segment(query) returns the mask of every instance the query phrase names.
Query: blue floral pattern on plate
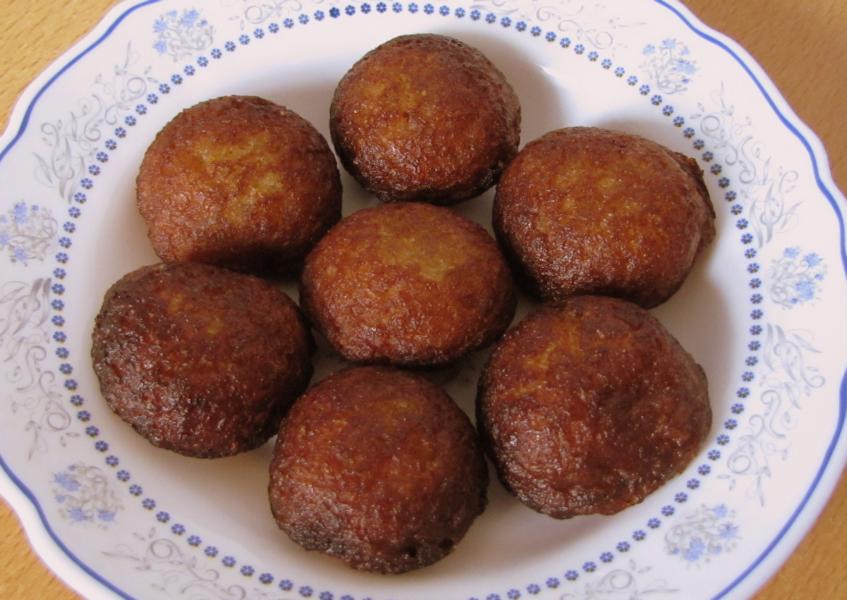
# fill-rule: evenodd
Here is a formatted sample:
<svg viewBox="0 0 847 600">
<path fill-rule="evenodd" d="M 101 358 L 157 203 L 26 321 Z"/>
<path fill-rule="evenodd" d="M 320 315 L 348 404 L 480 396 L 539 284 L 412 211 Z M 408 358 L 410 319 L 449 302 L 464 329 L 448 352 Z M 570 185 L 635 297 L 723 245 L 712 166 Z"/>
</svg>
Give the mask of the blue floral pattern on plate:
<svg viewBox="0 0 847 600">
<path fill-rule="evenodd" d="M 31 371 L 50 374 L 64 394 L 45 387 L 47 400 L 34 403 L 28 423 L 53 422 L 62 441 L 87 438 L 90 455 L 104 462 L 106 470 L 78 463 L 53 472 L 48 481 L 56 507 L 68 523 L 116 524 L 121 515 L 143 513 L 154 528 L 136 539 L 145 548 L 104 553 L 112 559 L 143 566 L 151 575 L 175 564 L 183 590 L 199 584 L 210 592 L 235 591 L 238 597 L 273 597 L 271 590 L 324 600 L 355 598 L 314 587 L 316 582 L 275 573 L 256 558 L 227 549 L 227 543 L 156 499 L 156 481 L 139 482 L 111 443 L 115 434 L 99 420 L 81 391 L 90 389 L 73 375 L 80 366 L 67 332 L 68 303 L 79 300 L 66 287 L 68 273 L 73 273 L 77 228 L 109 189 L 99 184 L 121 145 L 137 143 L 133 130 L 147 128 L 144 119 L 162 104 L 176 109 L 174 94 L 227 57 L 238 57 L 294 28 L 334 23 L 362 17 L 407 19 L 416 28 L 430 28 L 441 19 L 450 19 L 525 39 L 597 70 L 650 110 L 697 153 L 708 174 L 719 212 L 732 220 L 721 236 L 735 236 L 742 288 L 750 290 L 740 380 L 713 441 L 685 476 L 657 493 L 665 504 L 638 527 L 598 546 L 590 556 L 569 556 L 562 572 L 483 594 L 490 600 L 549 594 L 566 597 L 677 592 L 677 586 L 623 556 L 664 540 L 666 553 L 689 564 L 703 564 L 740 548 L 744 527 L 734 519 L 746 499 L 732 496 L 734 505 L 706 504 L 693 512 L 683 510 L 692 498 L 712 492 L 718 480 L 731 478 L 741 450 L 769 440 L 743 433 L 743 414 L 752 429 L 760 420 L 785 424 L 786 413 L 775 408 L 777 397 L 791 403 L 826 386 L 826 379 L 813 367 L 795 358 L 817 351 L 803 336 L 780 325 L 771 305 L 793 306 L 825 298 L 821 287 L 829 258 L 822 250 L 791 245 L 775 258 L 772 241 L 778 238 L 792 245 L 790 234 L 802 207 L 791 192 L 802 182 L 797 171 L 776 164 L 756 135 L 751 118 L 741 116 L 721 83 L 718 107 L 708 108 L 704 99 L 693 112 L 690 93 L 706 79 L 706 69 L 684 31 L 642 39 L 640 18 L 619 19 L 582 3 L 566 0 L 552 7 L 487 0 L 468 6 L 439 3 L 353 3 L 313 7 L 289 0 L 266 3 L 226 1 L 224 11 L 208 8 L 209 19 L 191 7 L 157 12 L 146 32 L 154 35 L 148 54 L 134 52 L 130 41 L 123 62 L 95 77 L 94 89 L 66 114 L 42 124 L 42 150 L 34 153 L 36 180 L 56 192 L 68 212 L 68 220 L 56 225 L 55 264 L 32 280 L 36 303 L 24 314 L 37 321 L 34 348 L 48 342 L 55 346 L 55 368 Z M 80 474 L 84 470 L 106 479 L 117 500 L 101 513 L 72 507 L 103 495 Z M 163 55 L 182 63 L 171 74 L 138 67 Z M 19 201 L 5 218 L 23 218 L 23 203 L 31 218 L 32 207 Z M 755 498 L 763 497 L 763 472 L 757 469 Z M 11 297 L 25 299 L 28 284 L 21 283 Z M 27 268 L 39 261 L 29 256 L 13 264 Z M 70 409 L 84 438 L 73 436 Z M 173 581 L 150 582 L 160 592 Z M 129 8 L 128 13 L 157 2 L 145 2 Z M 758 391 L 763 407 L 751 404 Z M 772 427 L 767 435 L 789 435 Z M 727 473 L 717 468 L 726 459 Z"/>
</svg>

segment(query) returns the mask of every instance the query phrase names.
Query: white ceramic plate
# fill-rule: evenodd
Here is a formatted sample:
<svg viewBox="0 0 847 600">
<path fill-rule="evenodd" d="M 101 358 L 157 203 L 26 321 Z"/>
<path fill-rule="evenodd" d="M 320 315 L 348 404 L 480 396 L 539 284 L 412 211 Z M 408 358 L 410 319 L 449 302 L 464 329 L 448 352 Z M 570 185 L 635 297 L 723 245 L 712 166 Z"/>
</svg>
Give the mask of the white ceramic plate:
<svg viewBox="0 0 847 600">
<path fill-rule="evenodd" d="M 386 600 L 557 598 L 710 597 L 749 595 L 784 560 L 819 512 L 843 466 L 845 299 L 844 200 L 831 181 L 823 149 L 748 55 L 728 39 L 706 28 L 677 3 L 662 0 L 522 2 L 507 0 L 450 3 L 355 1 L 341 4 L 296 0 L 126 1 L 33 83 L 21 99 L 0 145 L 0 373 L 4 398 L 0 406 L 0 490 L 20 515 L 38 553 L 68 582 L 87 597 Z M 687 470 L 637 506 L 614 516 L 555 521 L 526 509 L 492 481 L 489 507 L 451 556 L 431 567 L 398 577 L 353 572 L 334 559 L 301 550 L 276 529 L 268 510 L 265 490 L 270 447 L 215 462 L 189 459 L 150 446 L 104 406 L 89 360 L 89 333 L 104 290 L 124 273 L 155 259 L 134 203 L 134 180 L 142 154 L 156 132 L 183 107 L 223 94 L 258 94 L 295 109 L 326 134 L 330 97 L 341 74 L 368 49 L 398 34 L 426 31 L 455 35 L 484 51 L 505 73 L 522 99 L 524 142 L 562 125 L 598 125 L 639 133 L 700 159 L 718 214 L 718 238 L 679 293 L 655 312 L 708 372 L 715 420 L 705 448 Z M 478 355 L 446 386 L 466 410 L 472 405 Z M 345 176 L 345 213 L 375 203 Z M 457 209 L 488 224 L 490 193 Z M 323 356 L 318 378 L 334 364 Z"/>
</svg>

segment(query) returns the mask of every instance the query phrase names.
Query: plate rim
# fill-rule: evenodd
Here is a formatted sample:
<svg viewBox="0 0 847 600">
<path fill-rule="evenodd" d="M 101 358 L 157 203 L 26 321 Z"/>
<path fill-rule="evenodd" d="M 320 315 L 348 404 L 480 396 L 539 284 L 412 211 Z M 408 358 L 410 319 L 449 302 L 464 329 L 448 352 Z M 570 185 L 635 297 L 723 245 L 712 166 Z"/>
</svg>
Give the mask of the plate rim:
<svg viewBox="0 0 847 600">
<path fill-rule="evenodd" d="M 847 201 L 833 179 L 826 150 L 818 135 L 800 118 L 756 59 L 735 40 L 707 25 L 679 0 L 645 0 L 661 6 L 673 13 L 692 33 L 727 53 L 750 78 L 780 121 L 802 145 L 810 160 L 817 187 L 833 209 L 839 226 L 839 249 L 842 270 L 847 280 L 847 237 L 844 212 Z M 847 464 L 847 448 L 841 438 L 847 416 L 847 367 L 844 368 L 839 387 L 838 423 L 813 480 L 791 515 L 765 549 L 714 598 L 722 598 L 744 584 L 760 587 L 775 574 L 802 539 L 806 536 L 828 502 Z M 105 588 L 123 598 L 132 597 L 77 557 L 64 543 L 52 528 L 37 497 L 15 473 L 0 453 L 0 493 L 15 513 L 35 553 L 57 577 L 79 593 L 103 593 Z M 0 162 L 11 151 L 26 131 L 35 105 L 52 84 L 110 36 L 130 14 L 151 5 L 165 3 L 169 0 L 121 0 L 105 12 L 98 22 L 74 44 L 52 61 L 23 90 L 13 104 L 6 127 L 0 138 Z M 460 0 L 441 0 L 449 4 L 465 6 Z M 751 580 L 750 574 L 762 575 L 757 581 Z"/>
</svg>

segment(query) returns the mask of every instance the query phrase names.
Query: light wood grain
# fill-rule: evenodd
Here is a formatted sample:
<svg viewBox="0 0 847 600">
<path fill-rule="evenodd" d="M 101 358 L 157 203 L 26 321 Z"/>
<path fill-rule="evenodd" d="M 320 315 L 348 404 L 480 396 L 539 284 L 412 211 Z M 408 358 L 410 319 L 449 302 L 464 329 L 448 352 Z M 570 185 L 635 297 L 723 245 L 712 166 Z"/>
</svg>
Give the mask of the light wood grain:
<svg viewBox="0 0 847 600">
<path fill-rule="evenodd" d="M 734 38 L 760 62 L 801 118 L 821 137 L 828 151 L 835 179 L 842 190 L 847 189 L 847 129 L 844 125 L 843 102 L 847 95 L 847 37 L 843 33 L 847 25 L 847 3 L 842 0 L 747 0 L 740 2 L 705 0 L 688 0 L 687 4 L 704 22 Z M 109 0 L 72 0 L 37 2 L 26 0 L 0 0 L 0 123 L 5 127 L 12 105 L 25 86 L 65 50 L 97 23 L 113 2 Z M 783 568 L 757 596 L 758 600 L 783 600 L 799 598 L 836 599 L 847 597 L 847 563 L 843 558 L 847 528 L 847 479 L 843 479 L 818 523 Z M 77 597 L 49 572 L 32 552 L 15 515 L 0 500 L 0 598 L 68 599 Z"/>
</svg>

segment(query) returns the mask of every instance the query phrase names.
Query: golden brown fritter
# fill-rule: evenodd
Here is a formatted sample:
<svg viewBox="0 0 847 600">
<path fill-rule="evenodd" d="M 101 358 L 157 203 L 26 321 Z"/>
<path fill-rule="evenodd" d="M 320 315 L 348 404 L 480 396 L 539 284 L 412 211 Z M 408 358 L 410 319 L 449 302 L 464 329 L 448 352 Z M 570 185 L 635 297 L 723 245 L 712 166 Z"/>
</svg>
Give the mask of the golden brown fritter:
<svg viewBox="0 0 847 600">
<path fill-rule="evenodd" d="M 698 255 L 715 236 L 714 211 L 696 161 L 639 136 L 595 128 L 578 127 L 556 130 L 527 145 L 507 168 L 499 184 L 494 205 L 494 229 L 518 275 L 519 282 L 546 301 L 559 302 L 574 294 L 600 294 L 624 298 L 647 308 L 663 303 L 681 286 Z"/>
<path fill-rule="evenodd" d="M 281 425 L 270 470 L 269 500 L 276 523 L 298 544 L 339 558 L 356 569 L 385 573 L 399 573 L 429 565 L 449 553 L 485 508 L 488 477 L 482 450 L 470 420 L 442 390 L 419 376 L 384 367 L 359 367 L 335 373 L 298 399 Z"/>
<path fill-rule="evenodd" d="M 205 101 L 181 112 L 160 131 L 146 153 L 137 179 L 138 207 L 148 226 L 150 240 L 158 256 L 165 262 L 188 261 L 204 262 L 250 272 L 286 274 L 298 268 L 303 258 L 325 231 L 341 218 L 341 183 L 335 159 L 324 138 L 309 123 L 295 113 L 261 98 L 231 96 Z"/>
<path fill-rule="evenodd" d="M 359 211 L 344 219 L 326 235 L 307 258 L 302 275 L 300 294 L 301 306 L 316 328 L 342 356 L 351 361 L 425 366 L 446 364 L 491 343 L 501 335 L 514 315 L 516 295 L 508 268 L 493 238 L 479 225 L 444 208 L 420 203 L 393 203 Z"/>
<path fill-rule="evenodd" d="M 452 204 L 480 194 L 495 183 L 504 167 L 517 153 L 520 134 L 520 108 L 518 98 L 502 74 L 482 53 L 458 40 L 440 35 L 418 34 L 394 38 L 368 53 L 351 68 L 337 86 L 330 111 L 330 126 L 333 143 L 345 168 L 365 187 L 384 201 L 424 201 L 440 204 Z"/>
<path fill-rule="evenodd" d="M 146 266 L 123 277 L 107 291 L 93 331 L 92 358 L 104 398 L 111 408 L 151 443 L 188 456 L 203 457 L 227 456 L 258 447 L 275 433 L 282 415 L 307 385 L 312 373 L 310 358 L 312 340 L 295 304 L 281 291 L 255 277 L 231 272 L 214 266 L 191 263 Z"/>
<path fill-rule="evenodd" d="M 694 458 L 710 428 L 711 414 L 705 372 L 656 319 L 638 306 L 620 299 L 589 296 L 570 297 L 561 307 L 546 307 L 530 315 L 501 340 L 481 376 L 477 401 L 477 423 L 504 485 L 529 507 L 556 518 L 597 513 L 610 515 L 641 501 L 670 478 L 681 472 Z"/>
</svg>

